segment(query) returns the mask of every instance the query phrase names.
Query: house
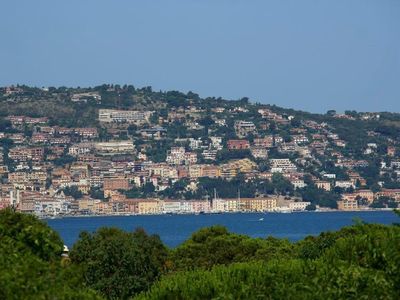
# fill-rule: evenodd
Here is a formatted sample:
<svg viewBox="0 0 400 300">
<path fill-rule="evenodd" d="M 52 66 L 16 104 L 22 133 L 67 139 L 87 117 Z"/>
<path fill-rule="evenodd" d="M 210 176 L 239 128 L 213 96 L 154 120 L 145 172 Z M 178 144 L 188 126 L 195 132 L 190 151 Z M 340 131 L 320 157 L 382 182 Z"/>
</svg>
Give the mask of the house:
<svg viewBox="0 0 400 300">
<path fill-rule="evenodd" d="M 222 142 L 222 137 L 213 136 L 209 137 L 209 138 L 211 142 L 210 146 L 211 146 L 212 149 L 221 150 L 223 149 Z"/>
<path fill-rule="evenodd" d="M 99 135 L 97 129 L 98 128 L 75 128 L 74 131 L 74 133 L 81 137 L 85 139 L 94 139 L 99 137 Z"/>
<path fill-rule="evenodd" d="M 387 151 L 387 155 L 391 157 L 394 157 L 396 154 L 396 148 L 393 146 L 388 146 Z"/>
<path fill-rule="evenodd" d="M 382 190 L 376 193 L 375 195 L 375 199 L 377 199 L 380 197 L 387 197 L 395 199 L 395 201 L 400 202 L 400 189 L 382 189 Z"/>
<path fill-rule="evenodd" d="M 316 181 L 315 182 L 316 187 L 320 189 L 324 189 L 326 191 L 330 191 L 331 189 L 331 183 L 327 181 L 323 181 L 320 180 Z"/>
<path fill-rule="evenodd" d="M 268 137 L 260 138 L 256 138 L 254 139 L 254 143 L 255 147 L 257 147 L 272 148 L 274 145 L 274 137 L 272 136 L 266 136 Z"/>
<path fill-rule="evenodd" d="M 248 140 L 228 140 L 227 145 L 228 149 L 231 150 L 239 150 L 250 149 L 250 144 Z"/>
<path fill-rule="evenodd" d="M 76 93 L 72 95 L 71 100 L 73 102 L 86 102 L 89 100 L 93 100 L 97 102 L 101 102 L 101 95 L 97 92 L 88 92 L 84 93 Z"/>
<path fill-rule="evenodd" d="M 309 141 L 309 139 L 304 135 L 292 135 L 291 137 L 294 143 L 299 144 L 308 143 Z"/>
<path fill-rule="evenodd" d="M 143 138 L 149 138 L 160 139 L 166 135 L 167 131 L 165 128 L 158 126 L 140 130 L 139 132 Z"/>
<path fill-rule="evenodd" d="M 307 186 L 304 181 L 305 180 L 297 179 L 294 179 L 290 180 L 291 183 L 295 189 L 299 189 L 303 188 Z"/>
<path fill-rule="evenodd" d="M 265 159 L 269 158 L 268 157 L 268 150 L 266 148 L 262 147 L 251 147 L 251 153 L 254 158 Z"/>
<path fill-rule="evenodd" d="M 374 194 L 371 190 L 367 190 L 363 189 L 365 190 L 360 190 L 356 191 L 356 195 L 363 199 L 366 199 L 368 203 L 372 203 L 374 199 Z"/>
<path fill-rule="evenodd" d="M 234 125 L 235 131 L 237 136 L 240 138 L 246 137 L 248 134 L 252 134 L 256 133 L 256 127 L 254 123 L 253 122 L 245 121 L 236 121 Z"/>
</svg>

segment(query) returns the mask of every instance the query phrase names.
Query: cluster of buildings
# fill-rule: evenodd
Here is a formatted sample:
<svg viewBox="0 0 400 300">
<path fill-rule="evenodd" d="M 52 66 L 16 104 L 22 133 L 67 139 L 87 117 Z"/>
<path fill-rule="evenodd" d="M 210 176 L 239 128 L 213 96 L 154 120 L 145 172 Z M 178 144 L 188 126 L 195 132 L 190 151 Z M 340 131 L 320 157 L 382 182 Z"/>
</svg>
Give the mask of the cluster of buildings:
<svg viewBox="0 0 400 300">
<path fill-rule="evenodd" d="M 97 126 L 68 128 L 55 125 L 46 117 L 6 116 L 12 127 L 0 132 L 0 140 L 11 141 L 12 145 L 2 144 L 0 151 L 0 207 L 14 205 L 21 211 L 47 215 L 70 214 L 106 214 L 117 213 L 140 214 L 255 211 L 274 211 L 283 207 L 289 210 L 304 210 L 313 199 L 279 202 L 277 196 L 236 199 L 165 199 L 156 195 L 172 187 L 175 182 L 184 179 L 189 182 L 184 190 L 196 192 L 200 178 L 218 178 L 230 181 L 240 175 L 247 181 L 255 179 L 272 181 L 274 174 L 281 174 L 295 189 L 302 189 L 311 184 L 323 191 L 342 194 L 337 208 L 344 210 L 353 210 L 366 207 L 381 197 L 388 197 L 400 203 L 400 191 L 394 188 L 387 188 L 384 180 L 378 182 L 378 190 L 373 191 L 360 170 L 370 166 L 370 158 L 378 155 L 381 146 L 376 142 L 368 142 L 360 151 L 363 157 L 351 155 L 345 151 L 348 142 L 339 136 L 331 125 L 310 120 L 302 120 L 295 126 L 291 126 L 294 116 L 280 114 L 264 107 L 255 110 L 251 104 L 241 105 L 232 104 L 213 107 L 208 110 L 192 105 L 168 109 L 166 114 L 161 114 L 155 109 L 98 109 Z M 392 178 L 395 182 L 400 176 L 400 161 L 397 150 L 398 142 L 394 140 L 384 140 L 387 145 L 378 176 Z M 100 105 L 103 96 L 98 92 L 73 93 L 70 102 L 85 102 L 93 100 Z M 144 188 L 151 185 L 155 196 L 147 199 L 128 197 L 127 191 Z M 5 90 L 5 95 L 10 97 L 22 92 L 20 88 Z M 184 127 L 185 136 L 171 132 L 177 125 Z M 208 125 L 201 121 L 206 117 L 212 118 Z M 380 133 L 370 132 L 371 137 L 376 138 Z M 334 168 L 342 170 L 338 175 Z M 202 131 L 203 135 L 193 134 Z"/>
<path fill-rule="evenodd" d="M 127 198 L 127 196 L 111 194 L 109 201 L 103 201 L 88 197 L 84 197 L 78 200 L 63 193 L 55 193 L 52 189 L 45 194 L 33 191 L 23 191 L 16 189 L 10 191 L 9 196 L 1 199 L 0 204 L 0 209 L 10 206 L 15 207 L 18 211 L 26 213 L 34 214 L 40 217 L 51 217 L 71 215 L 128 215 L 183 214 L 224 213 L 247 212 L 283 212 L 304 211 L 311 202 L 297 201 L 286 201 L 279 197 L 242 198 L 226 199 L 216 198 L 209 200 L 179 200 L 152 198 L 140 199 L 142 198 Z"/>
</svg>

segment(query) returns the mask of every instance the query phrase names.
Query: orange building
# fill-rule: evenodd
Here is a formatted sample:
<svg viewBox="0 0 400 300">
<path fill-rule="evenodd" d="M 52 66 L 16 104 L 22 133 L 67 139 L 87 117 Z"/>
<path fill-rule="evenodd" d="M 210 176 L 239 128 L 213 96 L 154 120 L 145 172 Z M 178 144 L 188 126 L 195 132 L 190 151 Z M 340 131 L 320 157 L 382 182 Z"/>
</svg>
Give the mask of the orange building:
<svg viewBox="0 0 400 300">
<path fill-rule="evenodd" d="M 129 181 L 127 178 L 105 178 L 104 181 L 104 190 L 127 190 L 130 188 Z"/>
<path fill-rule="evenodd" d="M 248 149 L 250 148 L 250 144 L 248 140 L 229 140 L 228 139 L 227 146 L 229 150 L 239 150 Z"/>
</svg>

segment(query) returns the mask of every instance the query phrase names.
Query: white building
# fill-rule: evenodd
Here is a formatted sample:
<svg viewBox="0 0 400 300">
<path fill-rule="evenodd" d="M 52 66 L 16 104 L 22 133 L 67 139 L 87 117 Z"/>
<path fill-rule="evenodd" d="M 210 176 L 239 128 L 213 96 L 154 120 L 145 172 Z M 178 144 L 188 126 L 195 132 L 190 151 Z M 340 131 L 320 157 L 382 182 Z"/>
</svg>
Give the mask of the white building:
<svg viewBox="0 0 400 300">
<path fill-rule="evenodd" d="M 202 155 L 204 159 L 209 160 L 215 160 L 217 155 L 217 150 L 203 150 Z"/>
<path fill-rule="evenodd" d="M 226 200 L 217 198 L 212 200 L 212 212 L 225 212 L 226 210 Z"/>
<path fill-rule="evenodd" d="M 132 141 L 131 140 L 127 140 L 125 141 L 119 141 L 103 142 L 95 143 L 95 147 L 96 151 L 106 153 L 132 153 L 135 149 Z"/>
<path fill-rule="evenodd" d="M 133 123 L 138 125 L 148 123 L 149 119 L 153 112 L 151 111 L 135 111 L 125 110 L 127 111 L 122 110 L 104 109 L 99 109 L 99 122 L 110 123 L 114 122 L 119 123 Z"/>
<path fill-rule="evenodd" d="M 165 200 L 163 204 L 163 212 L 166 213 L 171 213 L 175 214 L 180 212 L 181 210 L 181 205 L 180 201 Z"/>
<path fill-rule="evenodd" d="M 271 172 L 273 173 L 275 172 L 279 173 L 294 172 L 298 169 L 297 168 L 290 160 L 291 159 L 270 159 Z"/>
<path fill-rule="evenodd" d="M 242 138 L 247 136 L 248 134 L 257 132 L 256 131 L 256 127 L 254 123 L 249 121 L 236 121 L 234 125 L 235 131 L 237 135 L 237 136 Z"/>
<path fill-rule="evenodd" d="M 305 210 L 307 206 L 311 204 L 311 202 L 292 202 L 290 203 L 289 204 L 289 209 L 293 211 L 303 211 Z"/>
<path fill-rule="evenodd" d="M 352 181 L 336 181 L 335 183 L 335 187 L 338 187 L 347 189 L 352 187 L 355 188 L 355 186 Z"/>
</svg>

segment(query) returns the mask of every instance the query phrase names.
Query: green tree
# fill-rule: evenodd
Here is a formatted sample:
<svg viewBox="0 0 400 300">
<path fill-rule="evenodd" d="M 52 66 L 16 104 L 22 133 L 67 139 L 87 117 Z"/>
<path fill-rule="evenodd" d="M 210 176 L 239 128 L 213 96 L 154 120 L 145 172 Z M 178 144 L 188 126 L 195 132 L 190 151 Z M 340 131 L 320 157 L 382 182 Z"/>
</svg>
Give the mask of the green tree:
<svg viewBox="0 0 400 300">
<path fill-rule="evenodd" d="M 281 240 L 272 238 L 262 239 L 260 238 L 254 239 L 247 236 L 231 233 L 223 226 L 213 226 L 208 228 L 203 228 L 196 232 L 185 242 L 172 251 L 170 257 L 174 270 L 192 270 L 198 268 L 210 269 L 216 265 L 224 264 L 227 265 L 237 262 L 245 262 L 251 260 L 261 260 L 266 261 L 278 257 L 290 257 L 294 249 L 291 243 L 286 240 Z"/>
<path fill-rule="evenodd" d="M 78 240 L 73 247 L 70 255 L 72 262 L 76 264 L 82 268 L 84 274 L 85 282 L 91 287 L 96 290 L 109 299 L 127 299 L 140 292 L 148 289 L 153 282 L 158 279 L 164 268 L 164 264 L 167 253 L 166 249 L 161 242 L 158 236 L 147 236 L 142 229 L 132 233 L 128 233 L 116 228 L 101 228 L 94 233 L 82 232 Z"/>
<path fill-rule="evenodd" d="M 77 186 L 70 186 L 72 187 L 67 187 L 63 189 L 65 195 L 70 196 L 71 196 L 75 199 L 79 199 L 82 198 L 83 194 L 78 188 Z"/>
<path fill-rule="evenodd" d="M 88 289 L 83 283 L 82 277 L 79 269 L 67 263 L 62 264 L 61 253 L 63 249 L 63 243 L 58 234 L 51 229 L 47 224 L 30 215 L 17 213 L 10 209 L 0 210 L 0 299 L 101 299 L 95 292 Z"/>
</svg>

